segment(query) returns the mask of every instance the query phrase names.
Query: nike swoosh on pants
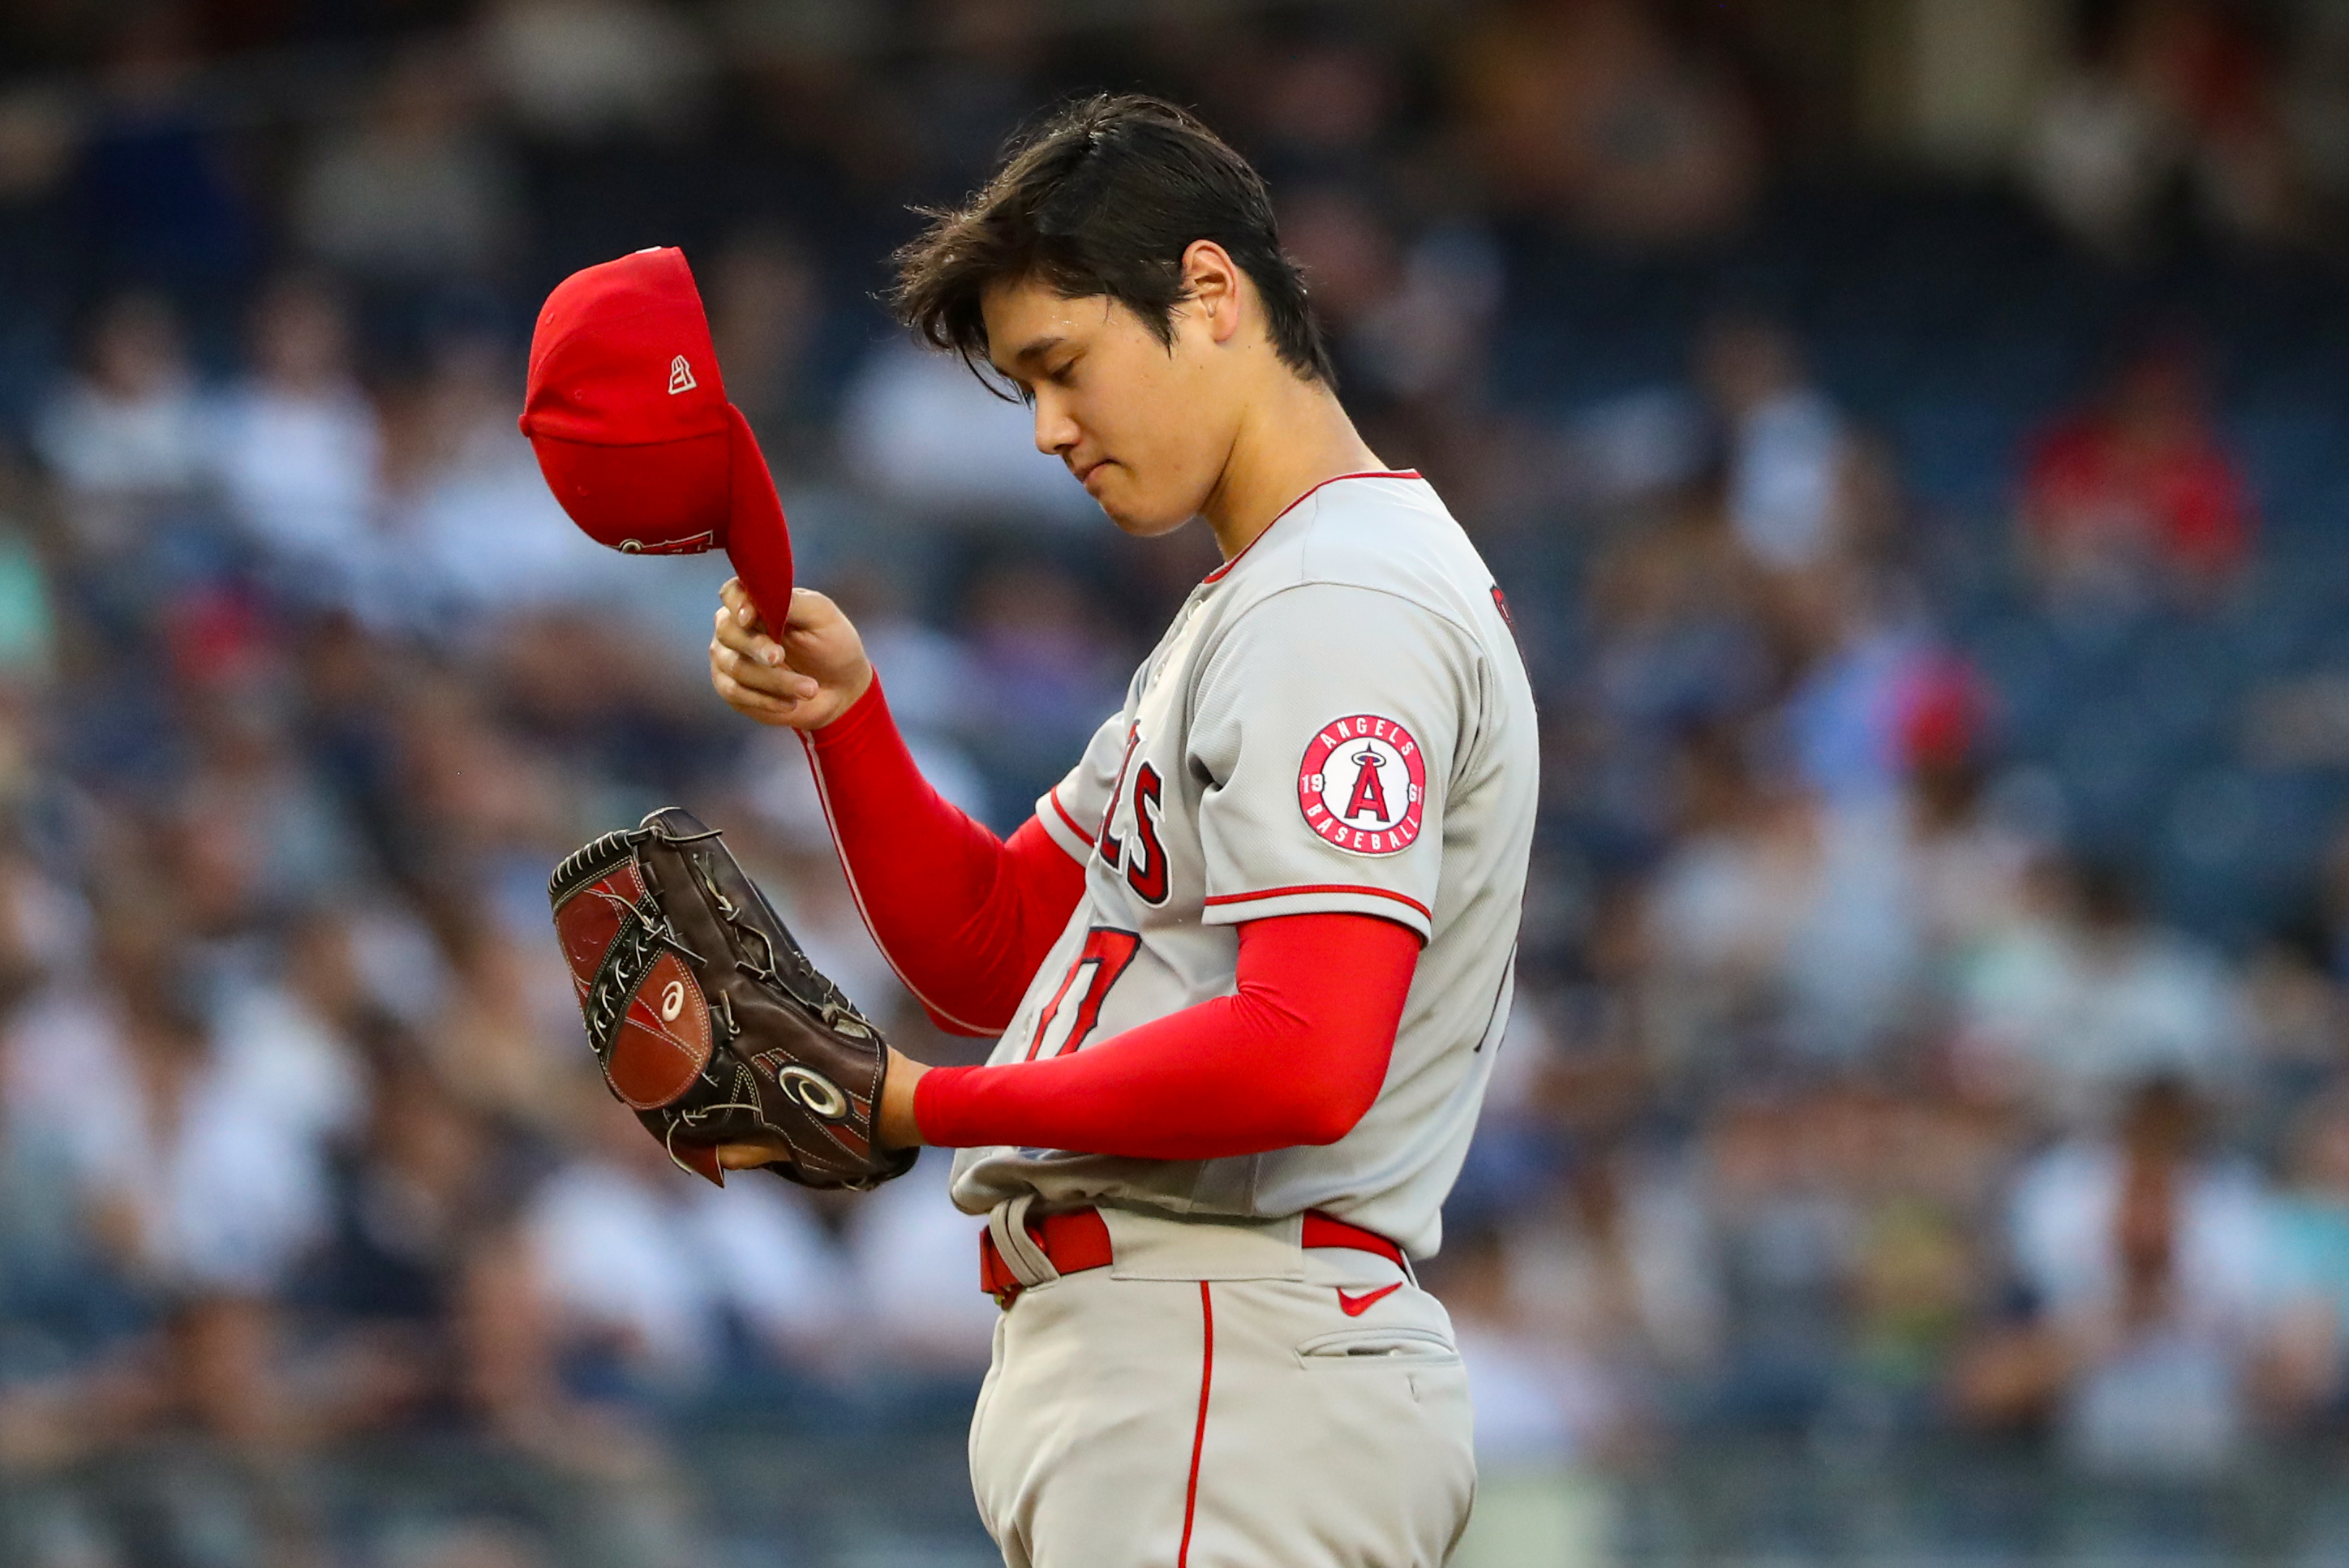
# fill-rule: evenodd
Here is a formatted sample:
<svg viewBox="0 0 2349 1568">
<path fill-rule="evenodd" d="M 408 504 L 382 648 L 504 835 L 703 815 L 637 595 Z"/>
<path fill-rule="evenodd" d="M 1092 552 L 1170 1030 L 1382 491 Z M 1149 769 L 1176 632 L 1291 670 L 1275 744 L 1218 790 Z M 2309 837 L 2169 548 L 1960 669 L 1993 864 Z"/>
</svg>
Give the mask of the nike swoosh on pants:
<svg viewBox="0 0 2349 1568">
<path fill-rule="evenodd" d="M 1402 1282 L 1398 1282 L 1377 1290 L 1356 1296 L 1349 1294 L 1341 1289 L 1337 1292 L 1340 1309 L 1349 1316 L 1359 1316 L 1378 1301 L 1402 1288 Z"/>
</svg>

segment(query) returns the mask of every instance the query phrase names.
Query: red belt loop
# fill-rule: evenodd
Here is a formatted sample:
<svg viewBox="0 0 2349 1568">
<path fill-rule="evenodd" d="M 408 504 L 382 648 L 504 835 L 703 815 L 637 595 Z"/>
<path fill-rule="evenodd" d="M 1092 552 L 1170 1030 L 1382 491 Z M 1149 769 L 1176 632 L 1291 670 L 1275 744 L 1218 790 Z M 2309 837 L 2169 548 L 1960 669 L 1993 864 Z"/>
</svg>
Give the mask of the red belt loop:
<svg viewBox="0 0 2349 1568">
<path fill-rule="evenodd" d="M 1110 1230 L 1097 1209 L 1089 1207 L 1028 1220 L 1026 1230 L 1057 1271 L 1063 1275 L 1111 1265 L 1113 1261 Z M 1313 1210 L 1302 1217 L 1301 1245 L 1307 1249 L 1344 1248 L 1367 1251 L 1388 1259 L 1409 1274 L 1412 1267 L 1401 1247 L 1383 1236 Z M 1024 1287 L 1002 1260 L 990 1233 L 980 1232 L 980 1287 L 1007 1310 Z"/>
</svg>

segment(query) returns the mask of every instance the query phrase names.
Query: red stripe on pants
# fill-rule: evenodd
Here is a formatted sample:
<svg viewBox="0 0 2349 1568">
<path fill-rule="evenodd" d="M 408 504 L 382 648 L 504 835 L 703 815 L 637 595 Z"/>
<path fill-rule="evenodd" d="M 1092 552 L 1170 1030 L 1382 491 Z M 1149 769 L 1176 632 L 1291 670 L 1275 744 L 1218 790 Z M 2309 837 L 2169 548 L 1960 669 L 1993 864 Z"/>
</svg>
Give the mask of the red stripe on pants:
<svg viewBox="0 0 2349 1568">
<path fill-rule="evenodd" d="M 1199 1286 L 1202 1305 L 1204 1349 L 1199 1406 L 1190 1465 L 1183 1531 L 1175 1568 L 1187 1568 L 1187 1553 L 1192 1538 L 1203 1447 L 1212 1381 L 1214 1342 L 1212 1302 L 1208 1282 L 1201 1281 Z"/>
</svg>

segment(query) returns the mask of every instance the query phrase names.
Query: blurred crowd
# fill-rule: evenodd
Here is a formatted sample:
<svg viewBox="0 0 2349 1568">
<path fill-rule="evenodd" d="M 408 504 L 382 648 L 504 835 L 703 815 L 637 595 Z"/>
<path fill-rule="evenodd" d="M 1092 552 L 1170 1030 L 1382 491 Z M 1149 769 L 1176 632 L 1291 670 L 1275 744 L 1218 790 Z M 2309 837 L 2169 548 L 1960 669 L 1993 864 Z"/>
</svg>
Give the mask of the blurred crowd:
<svg viewBox="0 0 2349 1568">
<path fill-rule="evenodd" d="M 1510 1035 L 1430 1281 L 1453 1307 L 1476 1388 L 1485 1501 L 1464 1563 L 1604 1560 L 1627 1527 L 1618 1486 L 1723 1438 L 2016 1444 L 2082 1476 L 2192 1491 L 2277 1452 L 2328 1452 L 2349 1415 L 2349 836 L 2302 860 L 2248 927 L 2180 922 L 2178 888 L 2023 753 L 2025 692 L 1963 632 L 1961 597 L 2095 647 L 2251 619 L 2276 570 L 2263 491 L 2230 436 L 2224 348 L 2155 283 L 2216 254 L 2333 279 L 2349 184 L 2349 29 L 2337 8 L 2151 0 L 2084 6 L 2006 171 L 2013 221 L 2134 307 L 1995 451 L 1961 528 L 1920 494 L 1922 457 L 1832 383 L 1754 237 L 1848 148 L 1795 5 L 1541 0 L 1467 6 L 1052 6 L 1038 1 L 202 0 L 115 6 L 44 0 L 0 15 L 0 1561 L 53 1564 L 363 1562 L 457 1567 L 713 1561 L 693 1433 L 762 1424 L 883 1442 L 962 1421 L 995 1319 L 937 1157 L 874 1197 L 822 1199 L 755 1174 L 714 1189 L 673 1168 L 601 1089 L 547 924 L 544 876 L 579 841 L 674 801 L 720 825 L 815 958 L 916 1056 L 974 1059 L 923 1023 L 861 929 L 795 742 L 736 721 L 706 689 L 700 652 L 723 564 L 601 554 L 555 509 L 514 426 L 531 312 L 564 272 L 649 243 L 688 247 L 726 373 L 777 470 L 807 579 L 848 606 L 930 776 L 975 815 L 1008 830 L 1066 767 L 1214 550 L 1204 535 L 1128 542 L 1029 441 L 1025 412 L 892 332 L 870 300 L 916 204 L 954 198 L 1023 115 L 1075 88 L 1145 86 L 1195 105 L 1267 171 L 1371 445 L 1433 478 L 1508 588 L 1545 710 L 1545 804 Z M 561 1501 L 375 1513 L 326 1501 L 320 1458 L 411 1438 L 459 1439 L 556 1478 Z M 1582 286 L 1677 278 L 1661 357 L 1593 334 L 1557 358 L 1632 366 L 1602 397 L 1527 392 L 1542 314 Z M 214 1469 L 141 1459 L 191 1441 Z"/>
</svg>

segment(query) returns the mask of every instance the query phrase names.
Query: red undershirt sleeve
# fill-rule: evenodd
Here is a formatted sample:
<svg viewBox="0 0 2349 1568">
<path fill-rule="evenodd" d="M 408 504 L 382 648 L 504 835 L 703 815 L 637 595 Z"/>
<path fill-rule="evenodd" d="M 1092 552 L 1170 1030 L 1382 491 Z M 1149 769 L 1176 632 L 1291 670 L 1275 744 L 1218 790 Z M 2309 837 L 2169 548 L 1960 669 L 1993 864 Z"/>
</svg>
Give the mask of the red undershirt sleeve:
<svg viewBox="0 0 2349 1568">
<path fill-rule="evenodd" d="M 1006 1145 L 1157 1159 L 1203 1159 L 1334 1142 L 1353 1129 L 1383 1085 L 1421 942 L 1415 930 L 1380 918 L 1350 912 L 1273 917 L 1239 925 L 1236 994 L 1202 1002 L 1064 1055 L 1036 1062 L 931 1070 L 915 1088 L 915 1117 L 926 1142 L 948 1147 Z"/>
<path fill-rule="evenodd" d="M 840 718 L 802 737 L 851 890 L 877 946 L 908 989 L 940 1028 L 974 1036 L 999 1033 L 1007 1026 L 1031 977 L 1075 909 L 1084 887 L 1084 868 L 1031 817 L 1006 843 L 949 803 L 922 776 L 894 722 L 878 680 Z"/>
</svg>

